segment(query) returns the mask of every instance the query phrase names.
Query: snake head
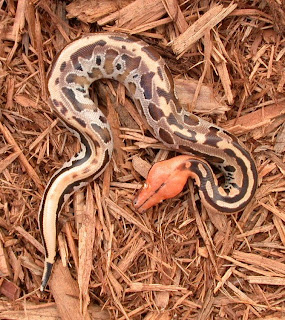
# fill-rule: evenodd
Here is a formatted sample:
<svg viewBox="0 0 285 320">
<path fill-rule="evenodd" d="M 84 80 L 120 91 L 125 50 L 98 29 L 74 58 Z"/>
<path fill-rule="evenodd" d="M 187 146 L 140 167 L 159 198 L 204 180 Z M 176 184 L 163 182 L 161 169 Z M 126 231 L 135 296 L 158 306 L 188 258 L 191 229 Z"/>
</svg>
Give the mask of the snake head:
<svg viewBox="0 0 285 320">
<path fill-rule="evenodd" d="M 135 208 L 141 213 L 145 211 L 149 208 L 161 202 L 166 199 L 173 198 L 182 191 L 185 184 L 188 178 L 191 174 L 189 169 L 192 164 L 188 161 L 192 157 L 184 155 L 181 155 L 168 160 L 162 161 L 155 164 L 149 171 L 148 176 L 144 185 L 139 191 L 135 198 L 133 203 Z"/>
</svg>

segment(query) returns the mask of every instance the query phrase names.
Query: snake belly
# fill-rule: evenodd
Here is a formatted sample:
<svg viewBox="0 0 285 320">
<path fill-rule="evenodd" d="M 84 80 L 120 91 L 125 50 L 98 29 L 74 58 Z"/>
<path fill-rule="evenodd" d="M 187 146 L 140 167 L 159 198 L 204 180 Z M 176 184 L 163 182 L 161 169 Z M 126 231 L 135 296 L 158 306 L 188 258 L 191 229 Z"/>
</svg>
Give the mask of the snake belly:
<svg viewBox="0 0 285 320">
<path fill-rule="evenodd" d="M 126 87 L 139 111 L 144 115 L 153 135 L 169 148 L 201 157 L 223 171 L 225 178 L 225 184 L 223 188 L 211 183 L 207 169 L 208 163 L 201 160 L 202 166 L 198 162 L 194 169 L 197 177 L 196 185 L 203 185 L 203 203 L 215 212 L 230 213 L 239 211 L 247 205 L 254 195 L 257 185 L 257 172 L 255 164 L 249 153 L 232 134 L 182 109 L 175 95 L 174 84 L 170 71 L 162 58 L 153 48 L 141 40 L 124 34 L 108 33 L 97 33 L 83 37 L 68 44 L 57 56 L 50 70 L 48 80 L 48 88 L 53 109 L 66 126 L 78 137 L 81 143 L 81 152 L 75 156 L 53 175 L 47 185 L 43 195 L 39 211 L 39 226 L 45 250 L 45 266 L 42 282 L 41 291 L 45 288 L 49 279 L 56 254 L 56 241 L 58 216 L 65 202 L 74 192 L 87 184 L 90 180 L 95 179 L 104 171 L 111 158 L 113 147 L 113 140 L 111 130 L 106 118 L 90 98 L 88 90 L 90 84 L 99 79 L 113 79 L 118 81 Z"/>
</svg>

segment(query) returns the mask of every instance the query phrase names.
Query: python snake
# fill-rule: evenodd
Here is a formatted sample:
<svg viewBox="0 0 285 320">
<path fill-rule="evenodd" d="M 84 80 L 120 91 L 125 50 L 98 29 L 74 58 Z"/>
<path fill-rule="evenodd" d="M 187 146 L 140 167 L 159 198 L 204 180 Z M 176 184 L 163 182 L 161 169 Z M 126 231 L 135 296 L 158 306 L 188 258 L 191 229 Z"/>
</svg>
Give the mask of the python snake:
<svg viewBox="0 0 285 320">
<path fill-rule="evenodd" d="M 97 33 L 85 36 L 70 43 L 59 53 L 53 63 L 48 76 L 48 88 L 54 111 L 72 133 L 78 137 L 81 143 L 81 152 L 76 155 L 52 176 L 45 189 L 39 211 L 39 225 L 46 255 L 41 290 L 45 290 L 56 255 L 56 240 L 58 216 L 65 202 L 74 192 L 102 174 L 111 159 L 113 147 L 113 138 L 107 119 L 90 98 L 88 88 L 96 80 L 104 78 L 117 80 L 127 88 L 138 110 L 142 112 L 154 136 L 170 149 L 194 155 L 188 159 L 188 168 L 200 188 L 199 192 L 204 205 L 215 212 L 230 213 L 242 210 L 253 197 L 257 186 L 257 172 L 255 164 L 250 154 L 232 134 L 184 110 L 180 105 L 175 94 L 174 83 L 170 72 L 164 61 L 153 48 L 141 40 L 124 34 L 108 33 Z M 223 187 L 219 186 L 211 168 L 207 161 L 219 168 L 226 177 Z M 145 209 L 135 201 L 135 206 L 140 212 Z"/>
</svg>

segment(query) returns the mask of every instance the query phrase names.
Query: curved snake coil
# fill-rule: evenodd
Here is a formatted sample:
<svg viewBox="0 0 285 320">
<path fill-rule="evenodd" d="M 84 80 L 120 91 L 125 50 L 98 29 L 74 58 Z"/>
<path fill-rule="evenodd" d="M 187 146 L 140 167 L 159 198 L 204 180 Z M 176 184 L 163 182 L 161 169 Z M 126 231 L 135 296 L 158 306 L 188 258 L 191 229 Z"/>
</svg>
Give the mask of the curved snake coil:
<svg viewBox="0 0 285 320">
<path fill-rule="evenodd" d="M 210 209 L 217 212 L 228 213 L 236 212 L 244 208 L 252 198 L 257 186 L 257 174 L 256 167 L 249 153 L 232 134 L 188 112 L 181 108 L 175 95 L 173 79 L 164 61 L 151 46 L 140 40 L 123 34 L 107 33 L 99 33 L 83 37 L 68 44 L 56 58 L 49 73 L 48 87 L 54 110 L 67 127 L 80 139 L 82 150 L 53 175 L 45 188 L 39 212 L 39 224 L 46 255 L 41 290 L 46 287 L 56 255 L 56 231 L 58 216 L 64 204 L 71 194 L 102 174 L 111 159 L 113 146 L 112 134 L 106 118 L 89 97 L 88 88 L 93 81 L 104 78 L 117 80 L 126 87 L 138 109 L 145 117 L 155 137 L 168 147 L 200 157 L 208 161 L 223 171 L 225 178 L 225 184 L 223 188 L 218 185 L 211 168 L 207 162 L 194 157 L 187 162 L 198 186 L 202 202 Z M 135 203 L 139 211 L 143 210 Z"/>
</svg>

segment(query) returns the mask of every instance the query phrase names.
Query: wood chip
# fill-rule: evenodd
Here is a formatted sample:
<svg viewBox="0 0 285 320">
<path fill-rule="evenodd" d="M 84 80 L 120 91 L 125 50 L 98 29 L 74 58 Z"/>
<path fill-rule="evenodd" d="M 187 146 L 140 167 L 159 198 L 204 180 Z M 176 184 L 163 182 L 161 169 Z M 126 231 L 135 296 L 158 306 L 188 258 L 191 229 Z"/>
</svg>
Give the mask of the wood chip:
<svg viewBox="0 0 285 320">
<path fill-rule="evenodd" d="M 131 319 L 198 319 L 258 319 L 275 320 L 284 317 L 285 241 L 285 177 L 284 136 L 285 108 L 284 87 L 285 83 L 284 48 L 285 13 L 283 1 L 231 2 L 160 0 L 119 0 L 26 1 L 0 1 L 1 18 L 0 31 L 0 97 L 1 105 L 0 118 L 0 265 L 1 277 L 0 319 Z M 39 292 L 44 260 L 44 251 L 38 227 L 38 211 L 44 188 L 52 175 L 80 149 L 80 143 L 63 125 L 48 103 L 47 73 L 58 52 L 70 41 L 95 31 L 122 32 L 135 35 L 151 46 L 164 58 L 174 79 L 176 93 L 182 107 L 223 128 L 238 136 L 251 152 L 257 165 L 260 183 L 255 197 L 244 211 L 230 215 L 219 215 L 207 212 L 201 203 L 196 187 L 191 180 L 178 197 L 164 201 L 141 215 L 134 210 L 132 203 L 137 191 L 143 184 L 152 164 L 179 154 L 165 146 L 152 135 L 152 130 L 140 114 L 126 89 L 112 80 L 97 81 L 90 89 L 91 97 L 109 119 L 115 139 L 115 152 L 106 171 L 89 186 L 75 193 L 65 206 L 59 218 L 58 256 L 46 294 Z"/>
</svg>

